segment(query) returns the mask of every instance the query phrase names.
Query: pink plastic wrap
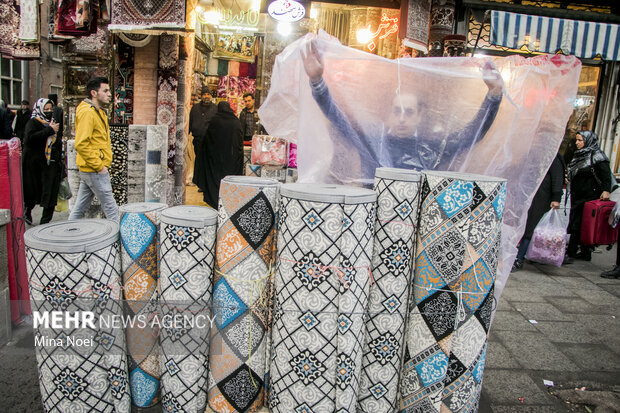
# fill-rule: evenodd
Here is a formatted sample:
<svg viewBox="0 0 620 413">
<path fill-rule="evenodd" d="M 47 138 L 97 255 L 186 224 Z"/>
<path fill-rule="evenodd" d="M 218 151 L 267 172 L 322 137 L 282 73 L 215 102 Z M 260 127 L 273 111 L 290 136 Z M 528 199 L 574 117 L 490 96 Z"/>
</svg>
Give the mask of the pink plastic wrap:
<svg viewBox="0 0 620 413">
<path fill-rule="evenodd" d="M 297 168 L 297 146 L 296 144 L 291 142 L 289 145 L 289 158 L 288 167 L 291 168 Z"/>
<path fill-rule="evenodd" d="M 253 135 L 252 142 L 251 163 L 254 164 L 266 166 L 286 167 L 288 163 L 288 144 L 287 140 L 273 136 L 267 135 Z"/>
<path fill-rule="evenodd" d="M 551 209 L 541 219 L 534 231 L 526 256 L 527 259 L 544 264 L 553 265 L 557 267 L 561 267 L 564 257 L 567 240 L 566 228 L 560 215 L 559 210 Z"/>
<path fill-rule="evenodd" d="M 260 119 L 269 134 L 279 136 L 297 143 L 299 151 L 297 159 L 299 182 L 327 182 L 366 185 L 372 184 L 374 170 L 367 165 L 394 166 L 393 158 L 424 154 L 429 144 L 440 150 L 444 141 L 468 126 L 482 108 L 488 90 L 483 79 L 485 64 L 493 63 L 504 81 L 503 97 L 490 127 L 480 138 L 451 155 L 439 157 L 441 162 L 430 164 L 426 168 L 483 174 L 508 179 L 508 188 L 502 233 L 502 251 L 495 294 L 501 293 L 517 252 L 516 247 L 524 231 L 527 211 L 535 192 L 555 156 L 564 135 L 565 127 L 573 109 L 581 67 L 580 61 L 573 56 L 543 55 L 527 59 L 520 56 L 456 58 L 409 58 L 390 60 L 341 45 L 323 32 L 318 36 L 310 34 L 289 45 L 277 58 L 274 66 L 269 94 L 259 110 Z M 332 100 L 355 133 L 366 137 L 365 145 L 350 145 L 351 137 L 343 134 L 343 128 L 327 117 L 315 98 L 300 55 L 312 38 L 316 38 L 316 48 L 322 59 L 324 69 L 322 78 Z M 381 155 L 367 150 L 368 146 L 383 148 L 390 145 L 389 137 L 398 126 L 396 116 L 407 103 L 403 96 L 416 96 L 418 104 L 413 110 L 416 123 L 415 132 L 399 142 L 401 151 L 383 151 Z"/>
</svg>

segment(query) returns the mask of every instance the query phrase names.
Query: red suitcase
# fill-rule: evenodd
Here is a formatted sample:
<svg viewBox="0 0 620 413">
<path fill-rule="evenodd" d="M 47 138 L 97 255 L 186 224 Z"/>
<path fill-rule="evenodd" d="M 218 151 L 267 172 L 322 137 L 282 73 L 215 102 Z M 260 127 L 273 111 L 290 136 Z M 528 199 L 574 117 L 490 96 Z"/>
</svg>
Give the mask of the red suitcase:
<svg viewBox="0 0 620 413">
<path fill-rule="evenodd" d="M 611 201 L 593 200 L 585 203 L 581 227 L 581 233 L 580 240 L 583 245 L 608 245 L 616 243 L 618 238 L 618 230 L 620 226 L 613 228 L 608 224 L 608 218 L 616 202 Z"/>
</svg>

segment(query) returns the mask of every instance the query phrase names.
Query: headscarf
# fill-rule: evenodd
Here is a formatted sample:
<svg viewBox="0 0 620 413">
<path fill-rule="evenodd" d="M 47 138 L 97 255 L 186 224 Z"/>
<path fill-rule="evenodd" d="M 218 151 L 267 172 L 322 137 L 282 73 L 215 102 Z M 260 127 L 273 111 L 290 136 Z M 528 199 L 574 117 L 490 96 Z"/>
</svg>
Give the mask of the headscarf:
<svg viewBox="0 0 620 413">
<path fill-rule="evenodd" d="M 589 171 L 593 165 L 606 161 L 609 162 L 608 157 L 601 151 L 598 140 L 597 134 L 592 131 L 581 131 L 577 133 L 582 136 L 584 141 L 584 147 L 577 150 L 568 166 L 568 177 L 570 182 L 579 172 L 585 171 Z"/>
<path fill-rule="evenodd" d="M 39 98 L 35 104 L 32 113 L 31 118 L 37 120 L 47 126 L 50 120 L 47 119 L 44 113 L 44 108 L 47 103 L 52 103 L 49 99 L 43 98 Z M 45 155 L 48 165 L 50 164 L 52 147 L 56 140 L 56 134 L 54 131 L 53 135 L 49 136 L 46 141 L 45 150 Z"/>
<path fill-rule="evenodd" d="M 227 101 L 222 101 L 218 103 L 218 113 L 229 113 L 234 115 L 234 112 L 231 107 L 229 102 Z"/>
<path fill-rule="evenodd" d="M 44 108 L 47 103 L 51 103 L 52 102 L 48 99 L 44 98 L 39 98 L 41 99 L 38 99 L 33 108 L 31 118 L 35 118 L 47 125 L 49 121 L 45 116 L 44 112 Z"/>
</svg>

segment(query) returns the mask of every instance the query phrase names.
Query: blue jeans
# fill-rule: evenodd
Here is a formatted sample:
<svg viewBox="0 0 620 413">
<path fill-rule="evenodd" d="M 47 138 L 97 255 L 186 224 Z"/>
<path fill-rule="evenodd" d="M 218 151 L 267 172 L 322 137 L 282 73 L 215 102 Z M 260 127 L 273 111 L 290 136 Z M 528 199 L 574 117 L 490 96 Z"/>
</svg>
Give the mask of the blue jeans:
<svg viewBox="0 0 620 413">
<path fill-rule="evenodd" d="M 98 198 L 106 218 L 119 223 L 119 216 L 118 207 L 112 193 L 112 191 L 109 173 L 101 174 L 93 172 L 84 172 L 80 171 L 80 185 L 77 196 L 76 202 L 69 217 L 69 220 L 75 220 L 83 218 L 86 211 L 89 208 L 94 196 Z"/>
</svg>

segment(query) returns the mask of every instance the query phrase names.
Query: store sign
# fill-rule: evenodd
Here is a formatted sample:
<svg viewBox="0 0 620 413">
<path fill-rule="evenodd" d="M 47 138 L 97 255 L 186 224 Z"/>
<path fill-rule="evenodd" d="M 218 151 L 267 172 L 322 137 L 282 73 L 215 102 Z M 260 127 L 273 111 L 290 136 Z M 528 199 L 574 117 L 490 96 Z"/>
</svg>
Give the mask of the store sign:
<svg viewBox="0 0 620 413">
<path fill-rule="evenodd" d="M 399 20 L 397 17 L 391 18 L 384 13 L 382 16 L 381 21 L 376 31 L 370 35 L 370 39 L 376 39 L 377 37 L 382 40 L 386 38 L 390 35 L 398 32 L 399 28 L 398 24 Z M 373 40 L 367 45 L 368 49 L 372 52 L 377 46 Z"/>
<path fill-rule="evenodd" d="M 297 1 L 291 0 L 276 0 L 271 3 L 268 7 L 268 14 L 277 21 L 286 22 L 292 23 L 300 20 L 304 17 L 305 13 L 305 9 L 303 5 Z"/>
</svg>

